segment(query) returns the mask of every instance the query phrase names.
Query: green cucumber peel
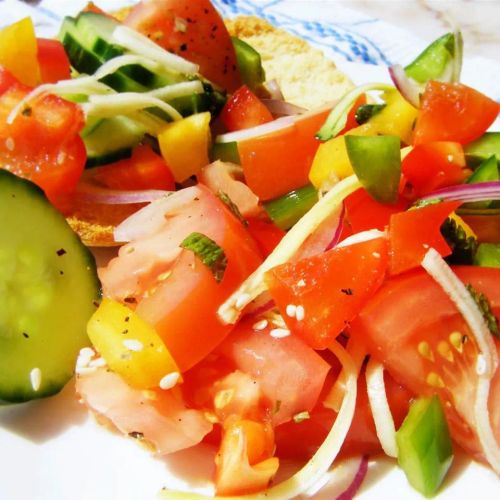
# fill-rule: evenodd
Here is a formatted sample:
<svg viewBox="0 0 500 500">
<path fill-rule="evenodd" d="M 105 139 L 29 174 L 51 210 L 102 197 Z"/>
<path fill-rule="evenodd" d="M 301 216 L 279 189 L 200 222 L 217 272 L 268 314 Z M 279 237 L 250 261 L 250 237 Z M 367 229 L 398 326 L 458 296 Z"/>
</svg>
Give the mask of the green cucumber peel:
<svg viewBox="0 0 500 500">
<path fill-rule="evenodd" d="M 222 282 L 227 265 L 227 258 L 222 248 L 214 241 L 202 233 L 193 232 L 182 241 L 180 245 L 183 248 L 193 252 L 211 271 L 217 283 Z"/>
<path fill-rule="evenodd" d="M 487 132 L 481 136 L 481 137 L 470 143 L 464 146 L 464 150 L 466 158 L 467 165 L 471 167 L 476 167 L 493 155 L 497 157 L 497 163 L 500 159 L 500 132 Z"/>
<path fill-rule="evenodd" d="M 288 230 L 306 213 L 307 213 L 318 200 L 318 194 L 315 188 L 310 184 L 292 191 L 278 198 L 264 203 L 263 206 L 272 221 L 280 228 L 284 230 Z"/>
<path fill-rule="evenodd" d="M 361 184 L 376 201 L 383 203 L 393 203 L 397 202 L 401 171 L 400 138 L 396 136 L 364 136 L 346 135 L 345 140 L 347 152 L 353 169 Z"/>
<path fill-rule="evenodd" d="M 335 137 L 345 128 L 349 112 L 358 98 L 365 93 L 371 91 L 387 91 L 394 90 L 394 86 L 381 83 L 375 83 L 373 84 L 366 84 L 358 87 L 352 90 L 345 95 L 332 110 L 323 125 L 317 133 L 316 138 L 322 141 L 326 141 Z"/>
<path fill-rule="evenodd" d="M 474 257 L 473 264 L 478 266 L 500 268 L 500 244 L 490 243 L 480 243 L 478 247 Z"/>
<path fill-rule="evenodd" d="M 412 487 L 427 497 L 435 495 L 447 473 L 453 460 L 453 452 L 451 439 L 445 415 L 440 400 L 436 395 L 431 398 L 420 398 L 412 403 L 409 412 L 400 428 L 395 435 L 398 448 L 398 461 Z"/>
</svg>

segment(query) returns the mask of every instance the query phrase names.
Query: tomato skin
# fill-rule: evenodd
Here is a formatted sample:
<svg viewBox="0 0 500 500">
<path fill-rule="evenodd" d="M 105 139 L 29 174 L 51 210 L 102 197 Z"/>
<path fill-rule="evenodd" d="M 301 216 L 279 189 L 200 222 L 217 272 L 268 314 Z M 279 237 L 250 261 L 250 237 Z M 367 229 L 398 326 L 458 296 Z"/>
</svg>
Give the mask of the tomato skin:
<svg viewBox="0 0 500 500">
<path fill-rule="evenodd" d="M 257 96 L 244 84 L 233 94 L 224 107 L 220 115 L 221 120 L 226 127 L 228 131 L 235 131 L 250 128 L 272 121 L 273 117 L 271 113 Z"/>
<path fill-rule="evenodd" d="M 55 83 L 61 80 L 70 79 L 71 75 L 70 70 L 70 63 L 62 43 L 57 40 L 41 38 L 37 38 L 37 56 L 41 75 L 42 83 Z"/>
<path fill-rule="evenodd" d="M 402 160 L 402 172 L 410 185 L 413 199 L 420 197 L 439 188 L 461 183 L 465 180 L 465 156 L 461 144 L 454 142 L 429 142 L 431 143 L 422 144 L 415 146 L 409 154 Z"/>
<path fill-rule="evenodd" d="M 447 216 L 459 206 L 460 202 L 449 201 L 410 210 L 392 215 L 390 220 L 389 229 L 390 255 L 390 273 L 394 275 L 419 266 L 428 249 L 432 247 L 443 256 L 451 255 L 451 250 L 440 232 L 440 228 Z"/>
<path fill-rule="evenodd" d="M 237 66 L 235 52 L 228 32 L 221 17 L 209 0 L 144 0 L 132 8 L 124 23 L 147 36 L 165 49 L 181 56 L 199 65 L 201 74 L 213 82 L 229 92 L 234 92 L 241 84 L 241 80 Z"/>
<path fill-rule="evenodd" d="M 381 362 L 394 379 L 418 396 L 428 396 L 437 393 L 444 402 L 451 433 L 455 441 L 472 454 L 478 455 L 481 449 L 474 435 L 472 404 L 477 380 L 475 343 L 471 341 L 456 347 L 453 334 L 457 332 L 470 338 L 469 330 L 457 308 L 437 283 L 424 270 L 415 270 L 388 280 L 370 300 L 350 327 L 350 334 L 364 342 L 369 353 Z M 485 294 L 497 318 L 500 314 L 500 269 L 471 266 L 452 268 L 463 283 L 470 283 L 476 290 Z M 500 438 L 499 399 L 490 396 L 490 412 L 497 416 L 493 433 Z M 431 382 L 436 379 L 431 373 L 442 377 L 443 387 Z M 497 370 L 496 380 L 492 385 L 498 384 L 500 374 Z"/>
<path fill-rule="evenodd" d="M 278 244 L 284 236 L 286 232 L 275 225 L 272 221 L 258 218 L 248 218 L 248 231 L 255 241 L 264 258 L 270 254 Z"/>
<path fill-rule="evenodd" d="M 83 171 L 86 159 L 85 147 L 78 134 L 84 124 L 84 117 L 80 107 L 75 104 L 53 95 L 47 95 L 37 101 L 26 113 L 19 113 L 12 124 L 7 124 L 7 118 L 10 112 L 21 99 L 30 92 L 31 88 L 19 83 L 5 70 L 0 67 L 0 91 L 4 89 L 0 96 L 0 166 L 22 177 L 28 178 L 40 186 L 51 200 L 60 194 L 72 192 Z"/>
<path fill-rule="evenodd" d="M 309 113 L 297 119 L 291 126 L 279 131 L 266 135 L 245 140 L 238 143 L 238 150 L 246 181 L 251 190 L 263 201 L 275 198 L 308 184 L 309 169 L 320 143 L 314 136 L 328 115 L 329 109 Z"/>
<path fill-rule="evenodd" d="M 359 312 L 366 301 L 381 284 L 384 278 L 388 262 L 386 238 L 378 238 L 344 247 L 336 247 L 324 253 L 273 268 L 265 275 L 269 290 L 279 309 L 288 327 L 315 349 L 325 349 L 343 331 Z M 304 317 L 299 319 L 290 316 L 285 312 L 289 304 L 303 307 Z"/>
<path fill-rule="evenodd" d="M 498 116 L 499 110 L 498 104 L 490 98 L 471 88 L 459 83 L 449 83 L 429 81 L 422 97 L 421 108 L 416 122 L 413 141 L 415 145 L 436 141 L 452 141 L 466 144 L 478 138 L 485 132 Z"/>
<path fill-rule="evenodd" d="M 346 198 L 345 203 L 346 213 L 349 225 L 353 233 L 357 233 L 365 230 L 376 229 L 383 231 L 389 225 L 390 217 L 394 214 L 403 211 L 407 208 L 408 204 L 402 200 L 394 204 L 383 204 L 378 202 L 371 197 L 364 188 L 360 188 Z"/>
<path fill-rule="evenodd" d="M 144 145 L 140 145 L 134 149 L 131 158 L 121 160 L 111 164 L 93 168 L 88 171 L 88 177 L 107 188 L 121 190 L 142 190 L 155 189 L 171 191 L 175 191 L 175 181 L 171 172 L 162 157 L 158 155 L 148 146 Z"/>
</svg>

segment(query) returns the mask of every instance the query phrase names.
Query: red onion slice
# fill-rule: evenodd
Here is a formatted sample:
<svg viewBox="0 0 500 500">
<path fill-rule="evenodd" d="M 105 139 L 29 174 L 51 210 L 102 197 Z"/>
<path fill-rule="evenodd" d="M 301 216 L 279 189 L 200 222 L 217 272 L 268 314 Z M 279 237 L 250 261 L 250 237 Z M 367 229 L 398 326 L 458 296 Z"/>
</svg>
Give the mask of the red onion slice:
<svg viewBox="0 0 500 500">
<path fill-rule="evenodd" d="M 277 80 L 274 79 L 264 83 L 264 86 L 269 93 L 272 99 L 281 100 L 283 101 L 285 99 L 282 92 Z"/>
<path fill-rule="evenodd" d="M 345 203 L 343 203 L 342 206 L 341 212 L 339 216 L 339 221 L 334 233 L 332 239 L 325 249 L 326 252 L 336 246 L 339 242 L 341 233 L 342 233 L 344 226 L 346 212 Z"/>
<path fill-rule="evenodd" d="M 87 203 L 105 204 L 114 205 L 123 205 L 141 203 L 148 203 L 163 197 L 169 195 L 170 191 L 158 190 L 138 190 L 130 191 L 109 189 L 100 187 L 86 183 L 81 183 L 76 190 L 75 195 L 80 202 Z"/>
<path fill-rule="evenodd" d="M 423 86 L 418 85 L 415 81 L 409 78 L 406 74 L 404 68 L 398 64 L 390 67 L 389 72 L 391 79 L 398 90 L 405 99 L 416 108 L 420 108 L 420 95 L 423 90 Z"/>
<path fill-rule="evenodd" d="M 277 99 L 262 99 L 263 103 L 273 115 L 278 116 L 291 116 L 306 113 L 307 109 L 285 101 Z"/>
<path fill-rule="evenodd" d="M 500 181 L 491 181 L 472 184 L 462 184 L 444 188 L 437 190 L 422 197 L 420 201 L 432 200 L 436 199 L 441 200 L 453 200 L 465 202 L 470 202 L 492 200 L 500 200 Z"/>
<path fill-rule="evenodd" d="M 348 488 L 341 494 L 335 500 L 352 500 L 359 489 L 363 481 L 366 476 L 368 469 L 368 460 L 367 456 L 363 456 L 361 461 L 357 472 L 352 482 Z"/>
</svg>

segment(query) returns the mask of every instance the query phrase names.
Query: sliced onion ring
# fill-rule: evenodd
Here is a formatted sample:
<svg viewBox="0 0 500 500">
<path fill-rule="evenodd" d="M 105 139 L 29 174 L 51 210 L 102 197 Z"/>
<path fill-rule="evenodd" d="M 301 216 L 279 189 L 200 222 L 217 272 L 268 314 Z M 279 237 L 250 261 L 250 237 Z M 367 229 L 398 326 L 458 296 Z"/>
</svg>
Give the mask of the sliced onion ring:
<svg viewBox="0 0 500 500">
<path fill-rule="evenodd" d="M 453 200 L 465 202 L 472 202 L 490 200 L 500 200 L 500 181 L 491 181 L 487 182 L 484 182 L 472 184 L 465 184 L 457 185 L 440 189 L 428 194 L 421 198 L 422 201 L 427 200 Z"/>
<path fill-rule="evenodd" d="M 359 466 L 357 471 L 350 486 L 340 495 L 335 500 L 352 500 L 359 489 L 363 481 L 366 476 L 368 469 L 368 459 L 365 455 L 359 463 Z"/>
<path fill-rule="evenodd" d="M 274 79 L 264 83 L 264 86 L 269 93 L 271 98 L 274 99 L 279 100 L 283 100 L 285 99 L 282 92 L 278 82 L 276 82 L 278 81 Z"/>
<path fill-rule="evenodd" d="M 304 113 L 309 110 L 304 108 L 283 100 L 275 99 L 262 99 L 262 102 L 273 115 L 278 116 L 287 116 L 296 115 Z"/>
<path fill-rule="evenodd" d="M 109 189 L 96 186 L 86 183 L 82 183 L 76 190 L 75 195 L 80 202 L 89 203 L 115 205 L 122 205 L 142 203 L 148 203 L 163 197 L 169 195 L 170 191 L 158 190 L 136 190 L 130 191 Z"/>
<path fill-rule="evenodd" d="M 423 86 L 421 86 L 407 76 L 404 69 L 401 65 L 397 64 L 390 67 L 389 72 L 391 79 L 398 90 L 405 99 L 416 108 L 420 108 L 420 95 L 423 90 Z"/>
</svg>

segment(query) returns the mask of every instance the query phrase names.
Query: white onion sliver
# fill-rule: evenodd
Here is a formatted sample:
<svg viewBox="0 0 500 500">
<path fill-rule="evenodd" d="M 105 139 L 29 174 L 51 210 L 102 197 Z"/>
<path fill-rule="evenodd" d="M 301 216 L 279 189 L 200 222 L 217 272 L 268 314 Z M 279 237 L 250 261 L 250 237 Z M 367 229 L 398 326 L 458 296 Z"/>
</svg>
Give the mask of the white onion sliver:
<svg viewBox="0 0 500 500">
<path fill-rule="evenodd" d="M 158 107 L 170 116 L 174 120 L 178 120 L 182 119 L 182 115 L 171 105 L 157 98 L 145 93 L 125 92 L 108 96 L 96 95 L 90 96 L 89 101 L 81 106 L 87 115 L 91 115 L 101 117 L 112 117 L 118 114 L 127 114 L 150 107 Z"/>
<path fill-rule="evenodd" d="M 474 402 L 474 415 L 476 423 L 476 428 L 478 437 L 484 454 L 486 459 L 496 473 L 500 475 L 500 448 L 496 440 L 491 426 L 490 417 L 488 406 L 488 400 L 490 392 L 490 379 L 479 378 L 476 393 L 476 398 Z M 494 393 L 492 396 L 497 397 Z"/>
<path fill-rule="evenodd" d="M 114 190 L 102 188 L 93 188 L 89 189 L 85 188 L 81 188 L 74 193 L 80 202 L 114 205 L 123 205 L 139 203 L 148 203 L 166 196 L 169 192 L 161 190 L 140 190 L 134 191 L 118 190 Z"/>
<path fill-rule="evenodd" d="M 491 379 L 497 367 L 498 361 L 497 354 L 492 336 L 481 312 L 465 286 L 435 249 L 430 248 L 425 255 L 421 264 L 434 280 L 441 286 L 444 291 L 454 303 L 468 325 L 476 340 L 480 353 L 478 356 L 482 356 L 484 360 L 484 368 L 478 374 L 479 378 L 484 378 Z"/>
<path fill-rule="evenodd" d="M 336 248 L 346 247 L 351 245 L 368 241 L 379 238 L 385 238 L 386 236 L 385 232 L 383 232 L 377 229 L 370 229 L 372 230 L 367 230 L 357 233 L 346 238 L 336 245 Z"/>
<path fill-rule="evenodd" d="M 284 116 L 291 116 L 306 113 L 307 109 L 285 101 L 276 99 L 262 99 L 262 102 L 273 115 Z"/>
<path fill-rule="evenodd" d="M 280 100 L 284 100 L 285 99 L 277 80 L 273 79 L 264 83 L 264 86 L 268 91 L 272 99 Z"/>
<path fill-rule="evenodd" d="M 165 50 L 145 36 L 138 32 L 124 25 L 120 25 L 112 32 L 112 37 L 117 43 L 135 53 L 154 60 L 163 65 L 167 68 L 172 71 L 188 74 L 194 74 L 198 72 L 199 66 L 177 55 L 171 53 Z"/>
<path fill-rule="evenodd" d="M 237 496 L 208 497 L 194 493 L 180 492 L 162 490 L 159 497 L 164 500 L 197 499 L 215 498 L 222 500 L 280 500 L 294 498 L 298 495 L 309 490 L 323 478 L 338 454 L 350 427 L 354 416 L 357 394 L 357 375 L 351 356 L 336 342 L 330 348 L 335 354 L 348 374 L 346 381 L 346 392 L 340 410 L 334 423 L 325 440 L 314 455 L 304 467 L 289 479 L 268 489 L 264 492 L 253 494 Z"/>
<path fill-rule="evenodd" d="M 214 139 L 216 143 L 238 142 L 284 130 L 293 127 L 295 122 L 292 116 L 285 116 L 264 124 L 254 127 L 225 134 L 219 135 Z"/>
<path fill-rule="evenodd" d="M 127 242 L 142 238 L 154 233 L 165 223 L 165 214 L 172 212 L 189 203 L 199 194 L 199 187 L 193 186 L 170 194 L 154 201 L 136 212 L 119 224 L 114 231 L 114 239 L 118 242 Z"/>
<path fill-rule="evenodd" d="M 220 307 L 218 311 L 219 318 L 225 323 L 235 323 L 245 306 L 247 305 L 265 290 L 264 274 L 270 269 L 289 260 L 300 247 L 305 240 L 343 201 L 347 196 L 360 187 L 357 177 L 353 175 L 344 179 L 337 184 L 310 209 L 293 227 L 283 238 L 273 251 L 265 260 Z"/>
<path fill-rule="evenodd" d="M 123 66 L 132 65 L 140 65 L 152 71 L 157 71 L 159 64 L 152 60 L 139 55 L 126 54 L 121 56 L 116 57 L 109 60 L 100 67 L 94 74 L 94 78 L 99 80 L 115 72 Z"/>
<path fill-rule="evenodd" d="M 164 100 L 168 100 L 188 95 L 195 94 L 200 94 L 204 92 L 203 83 L 199 80 L 195 80 L 191 81 L 181 82 L 174 84 L 169 85 L 160 88 L 149 91 L 147 94 L 153 97 Z"/>
<path fill-rule="evenodd" d="M 382 364 L 371 358 L 366 368 L 365 376 L 366 378 L 368 398 L 375 425 L 377 436 L 386 455 L 396 458 L 397 454 L 396 432 L 394 422 L 387 398 L 384 379 L 384 369 Z"/>
<path fill-rule="evenodd" d="M 392 80 L 396 87 L 404 98 L 412 105 L 418 109 L 420 106 L 420 94 L 423 89 L 413 80 L 407 76 L 404 69 L 400 64 L 389 67 L 389 73 Z"/>
</svg>

